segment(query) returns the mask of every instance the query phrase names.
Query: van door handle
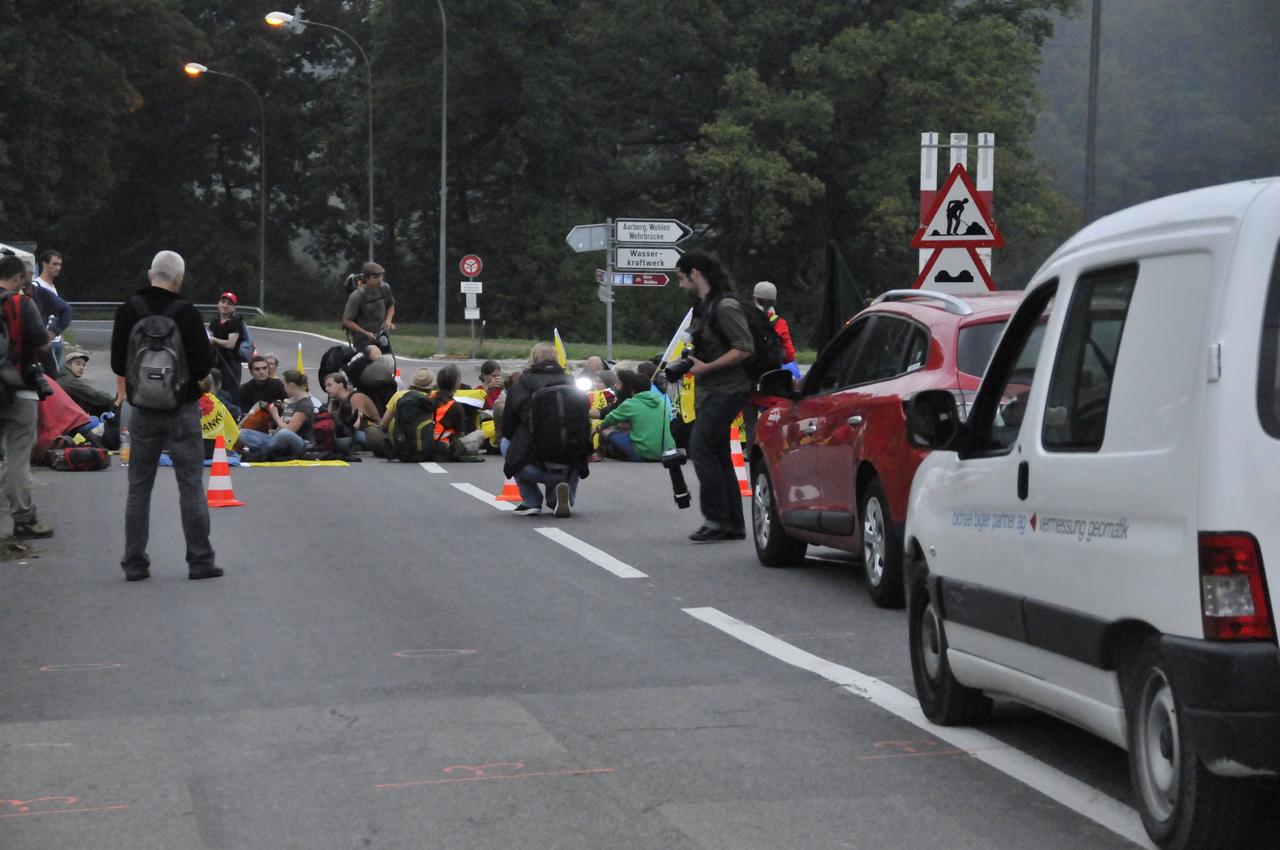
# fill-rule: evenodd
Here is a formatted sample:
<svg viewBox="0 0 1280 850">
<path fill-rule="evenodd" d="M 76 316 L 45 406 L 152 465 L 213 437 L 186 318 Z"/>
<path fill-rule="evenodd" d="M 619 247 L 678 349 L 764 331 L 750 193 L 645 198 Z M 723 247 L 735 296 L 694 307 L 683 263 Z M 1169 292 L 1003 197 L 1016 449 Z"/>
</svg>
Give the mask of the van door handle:
<svg viewBox="0 0 1280 850">
<path fill-rule="evenodd" d="M 862 425 L 864 421 L 863 417 L 859 415 L 852 415 L 846 420 L 848 425 L 852 427 L 856 427 Z"/>
<path fill-rule="evenodd" d="M 1018 468 L 1017 491 L 1018 498 L 1024 501 L 1028 498 L 1029 492 L 1029 463 L 1025 460 L 1020 462 Z"/>
</svg>

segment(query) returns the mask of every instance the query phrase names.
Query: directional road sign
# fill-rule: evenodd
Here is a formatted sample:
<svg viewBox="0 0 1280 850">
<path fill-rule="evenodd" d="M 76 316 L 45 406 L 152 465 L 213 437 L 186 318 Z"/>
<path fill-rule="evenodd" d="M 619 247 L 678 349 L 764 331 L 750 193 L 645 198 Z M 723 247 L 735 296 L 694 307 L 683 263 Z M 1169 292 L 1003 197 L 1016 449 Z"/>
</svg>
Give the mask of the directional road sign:
<svg viewBox="0 0 1280 850">
<path fill-rule="evenodd" d="M 481 281 L 469 280 L 461 282 L 461 293 L 467 293 L 482 294 L 483 290 L 483 284 Z"/>
<path fill-rule="evenodd" d="M 611 281 L 614 287 L 625 286 L 661 287 L 666 285 L 669 281 L 669 275 L 662 273 L 613 272 Z M 605 270 L 596 269 L 596 279 L 598 283 L 604 283 L 607 277 Z"/>
<path fill-rule="evenodd" d="M 677 247 L 627 247 L 619 246 L 616 250 L 615 268 L 624 271 L 657 271 L 674 269 L 678 260 L 682 253 Z"/>
<path fill-rule="evenodd" d="M 575 252 L 587 252 L 607 249 L 610 229 L 607 224 L 602 223 L 575 226 L 566 237 L 566 241 Z"/>
<path fill-rule="evenodd" d="M 615 219 L 615 239 L 618 243 L 631 244 L 673 245 L 690 236 L 693 231 L 686 224 L 674 219 Z"/>
</svg>

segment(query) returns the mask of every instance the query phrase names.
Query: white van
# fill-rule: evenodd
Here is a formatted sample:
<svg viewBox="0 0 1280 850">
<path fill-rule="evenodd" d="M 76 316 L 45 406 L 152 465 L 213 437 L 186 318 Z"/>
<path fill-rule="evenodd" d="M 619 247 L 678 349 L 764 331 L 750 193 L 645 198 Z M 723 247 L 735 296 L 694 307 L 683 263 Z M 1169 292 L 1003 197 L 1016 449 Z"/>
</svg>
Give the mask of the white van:
<svg viewBox="0 0 1280 850">
<path fill-rule="evenodd" d="M 1264 561 L 1271 559 L 1272 584 L 1280 579 L 1280 178 L 1219 186 L 1161 199 L 1108 216 L 1068 239 L 1034 276 L 999 342 L 967 420 L 961 421 L 950 392 L 922 392 L 909 403 L 908 437 L 918 447 L 935 449 L 914 476 L 904 538 L 911 656 L 918 699 L 927 717 L 942 724 L 983 720 L 995 695 L 1031 704 L 1128 749 L 1136 805 L 1154 842 L 1168 848 L 1275 845 L 1248 841 L 1257 810 L 1277 801 L 1274 780 L 1280 770 L 1280 661 L 1275 624 L 1276 590 L 1269 589 Z"/>
</svg>

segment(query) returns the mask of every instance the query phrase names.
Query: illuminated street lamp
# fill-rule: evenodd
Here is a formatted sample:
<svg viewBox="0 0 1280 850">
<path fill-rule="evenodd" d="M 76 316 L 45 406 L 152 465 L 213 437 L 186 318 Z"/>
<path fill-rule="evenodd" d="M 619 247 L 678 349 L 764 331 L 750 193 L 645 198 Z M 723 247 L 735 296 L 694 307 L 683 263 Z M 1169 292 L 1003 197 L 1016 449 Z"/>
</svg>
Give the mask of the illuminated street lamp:
<svg viewBox="0 0 1280 850">
<path fill-rule="evenodd" d="M 259 308 L 265 313 L 265 224 L 267 203 L 265 169 L 265 108 L 261 97 L 256 89 L 244 79 L 224 72 L 213 70 L 200 63 L 190 62 L 183 66 L 184 73 L 193 78 L 197 78 L 206 73 L 231 79 L 241 83 L 252 92 L 259 105 L 261 118 L 259 169 L 260 173 L 260 210 L 259 233 Z"/>
<path fill-rule="evenodd" d="M 368 259 L 371 263 L 374 259 L 374 184 L 373 141 L 373 96 L 371 64 L 366 53 L 358 41 L 347 32 L 333 25 L 307 20 L 284 12 L 274 11 L 266 15 L 264 19 L 267 25 L 276 28 L 283 28 L 291 23 L 300 26 L 316 26 L 334 31 L 349 39 L 365 62 L 367 74 L 368 104 Z"/>
</svg>

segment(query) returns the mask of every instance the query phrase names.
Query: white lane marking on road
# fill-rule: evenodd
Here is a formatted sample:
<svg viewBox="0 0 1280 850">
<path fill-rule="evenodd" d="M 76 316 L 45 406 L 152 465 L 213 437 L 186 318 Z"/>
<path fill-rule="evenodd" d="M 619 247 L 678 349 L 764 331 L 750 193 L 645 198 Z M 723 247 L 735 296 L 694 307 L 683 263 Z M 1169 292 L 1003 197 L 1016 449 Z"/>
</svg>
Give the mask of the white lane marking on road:
<svg viewBox="0 0 1280 850">
<path fill-rule="evenodd" d="M 615 575 L 621 578 L 648 578 L 646 574 L 617 559 L 605 552 L 557 528 L 542 527 L 533 529 L 538 533 L 559 544 Z"/>
<path fill-rule="evenodd" d="M 513 511 L 515 508 L 515 503 L 496 501 L 493 495 L 469 483 L 452 483 L 453 487 L 463 492 L 468 494 L 498 510 L 503 511 Z"/>
<path fill-rule="evenodd" d="M 418 465 L 425 471 L 432 474 L 447 474 L 447 471 L 437 463 L 431 462 L 423 462 Z"/>
<path fill-rule="evenodd" d="M 990 736 L 971 728 L 938 726 L 925 717 L 915 697 L 875 678 L 816 656 L 713 608 L 683 608 L 686 613 L 779 660 L 817 675 L 870 702 L 970 754 L 975 758 L 1045 795 L 1141 847 L 1155 850 L 1136 811 L 1092 787 Z"/>
</svg>

